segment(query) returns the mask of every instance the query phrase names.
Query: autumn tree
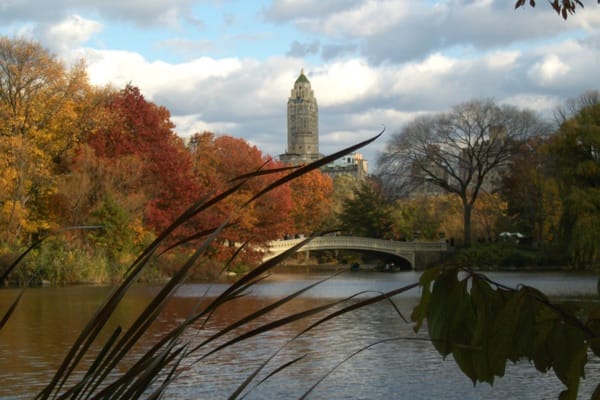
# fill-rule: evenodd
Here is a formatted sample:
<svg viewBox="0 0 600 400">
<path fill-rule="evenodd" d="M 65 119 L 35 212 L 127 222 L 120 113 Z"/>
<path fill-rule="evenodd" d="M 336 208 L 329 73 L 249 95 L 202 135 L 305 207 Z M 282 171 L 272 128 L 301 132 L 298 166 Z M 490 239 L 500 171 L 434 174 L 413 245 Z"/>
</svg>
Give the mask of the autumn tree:
<svg viewBox="0 0 600 400">
<path fill-rule="evenodd" d="M 330 224 L 332 220 L 333 190 L 333 181 L 329 176 L 322 173 L 318 170 L 314 170 L 290 182 L 293 207 L 291 211 L 295 227 L 294 232 L 308 234 L 317 231 L 334 228 Z"/>
<path fill-rule="evenodd" d="M 81 110 L 86 104 L 86 95 L 89 89 L 86 72 L 82 63 L 76 64 L 69 70 L 55 57 L 37 43 L 22 39 L 11 39 L 0 36 L 0 167 L 2 171 L 0 201 L 0 242 L 17 241 L 50 228 L 55 224 L 48 217 L 49 198 L 56 190 L 56 179 L 65 156 L 81 136 L 83 127 Z"/>
<path fill-rule="evenodd" d="M 192 174 L 192 159 L 181 138 L 176 135 L 167 109 L 146 100 L 137 87 L 127 85 L 124 89 L 111 95 L 107 98 L 102 111 L 105 115 L 86 142 L 94 149 L 95 155 L 101 164 L 108 164 L 104 169 L 108 174 L 105 178 L 110 179 L 111 164 L 120 167 L 112 171 L 118 175 L 122 170 L 133 176 L 139 176 L 136 181 L 124 180 L 121 193 L 125 192 L 133 196 L 143 193 L 146 205 L 143 214 L 146 224 L 156 232 L 162 231 L 186 207 L 198 196 L 196 182 Z"/>
<path fill-rule="evenodd" d="M 388 185 L 393 185 L 398 193 L 421 192 L 428 192 L 432 189 L 442 193 L 450 193 L 459 197 L 463 207 L 463 244 L 468 247 L 471 243 L 471 214 L 481 191 L 490 191 L 495 187 L 511 158 L 513 143 L 535 133 L 545 132 L 547 125 L 543 123 L 530 111 L 522 111 L 507 105 L 499 106 L 491 100 L 477 100 L 454 106 L 450 112 L 419 117 L 392 136 L 378 162 L 382 178 Z"/>
<path fill-rule="evenodd" d="M 265 174 L 250 178 L 234 195 L 220 202 L 204 214 L 199 222 L 199 230 L 215 227 L 227 216 L 234 215 L 234 224 L 223 233 L 224 245 L 239 243 L 252 239 L 256 246 L 271 240 L 282 237 L 291 230 L 292 224 L 290 217 L 292 206 L 289 186 L 285 185 L 267 193 L 256 201 L 241 208 L 250 198 L 280 175 L 276 174 Z M 193 170 L 199 185 L 201 193 L 219 193 L 241 182 L 237 178 L 255 171 L 266 171 L 279 168 L 280 165 L 244 140 L 226 135 L 218 136 L 209 132 L 192 135 L 189 143 L 194 165 Z M 220 248 L 218 257 L 227 258 L 236 248 Z M 252 260 L 256 255 L 249 252 L 243 255 Z"/>
</svg>

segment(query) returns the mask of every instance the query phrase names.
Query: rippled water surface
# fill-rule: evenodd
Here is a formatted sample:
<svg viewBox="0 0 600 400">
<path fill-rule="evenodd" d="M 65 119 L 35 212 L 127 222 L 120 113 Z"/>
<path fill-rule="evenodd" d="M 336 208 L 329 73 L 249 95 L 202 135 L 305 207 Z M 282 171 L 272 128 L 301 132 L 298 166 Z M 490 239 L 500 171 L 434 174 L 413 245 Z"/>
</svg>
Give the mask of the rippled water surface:
<svg viewBox="0 0 600 400">
<path fill-rule="evenodd" d="M 297 398 L 324 377 L 308 398 L 315 399 L 555 399 L 563 386 L 552 374 L 542 375 L 526 362 L 508 365 L 505 377 L 497 380 L 493 387 L 486 384 L 473 385 L 458 369 L 452 360 L 443 360 L 422 334 L 415 334 L 410 324 L 405 323 L 389 303 L 379 303 L 334 319 L 288 343 L 257 377 L 257 382 L 280 366 L 303 355 L 299 362 L 271 377 L 248 394 L 247 399 Z M 15 314 L 0 333 L 0 399 L 32 398 L 48 381 L 82 327 L 108 293 L 109 287 L 28 288 Z M 295 323 L 237 344 L 189 367 L 169 390 L 167 399 L 225 399 L 257 367 L 307 325 L 309 321 Z M 371 273 L 342 274 L 320 284 L 272 315 L 273 319 L 365 291 L 387 291 L 416 282 L 419 275 L 411 271 L 393 274 Z M 258 285 L 246 296 L 223 306 L 203 329 L 191 329 L 187 335 L 195 343 L 254 310 L 323 278 L 316 274 L 276 274 Z M 588 275 L 571 275 L 563 273 L 491 273 L 493 279 L 512 287 L 522 283 L 533 285 L 554 296 L 587 296 L 596 293 L 596 278 Z M 225 285 L 187 284 L 180 289 L 149 334 L 149 343 L 171 328 L 200 303 L 224 290 Z M 110 326 L 126 325 L 141 311 L 157 291 L 157 286 L 135 286 L 119 309 Z M 415 289 L 393 298 L 401 312 L 408 317 L 418 294 Z M 584 381 L 581 398 L 589 398 L 594 383 L 600 380 L 600 365 L 591 362 L 587 375 L 592 379 Z M 5 310 L 19 292 L 11 289 L 0 290 L 0 310 Z"/>
</svg>

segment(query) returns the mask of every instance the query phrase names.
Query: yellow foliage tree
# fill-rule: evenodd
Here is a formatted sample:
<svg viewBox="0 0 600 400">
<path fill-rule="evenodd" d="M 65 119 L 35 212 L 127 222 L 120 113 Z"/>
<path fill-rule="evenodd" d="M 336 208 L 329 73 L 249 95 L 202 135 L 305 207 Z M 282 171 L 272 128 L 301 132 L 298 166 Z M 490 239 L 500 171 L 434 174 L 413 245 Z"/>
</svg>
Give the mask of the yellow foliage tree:
<svg viewBox="0 0 600 400">
<path fill-rule="evenodd" d="M 65 66 L 38 43 L 25 40 L 0 37 L 0 165 L 2 169 L 3 189 L 0 195 L 0 209 L 5 210 L 0 221 L 0 242 L 18 242 L 37 232 L 47 229 L 53 225 L 47 213 L 48 199 L 56 190 L 56 177 L 67 152 L 77 141 L 84 127 L 82 116 L 87 103 L 88 80 L 84 65 L 80 63 L 67 70 Z M 27 216 L 27 223 L 22 219 L 23 214 Z"/>
</svg>

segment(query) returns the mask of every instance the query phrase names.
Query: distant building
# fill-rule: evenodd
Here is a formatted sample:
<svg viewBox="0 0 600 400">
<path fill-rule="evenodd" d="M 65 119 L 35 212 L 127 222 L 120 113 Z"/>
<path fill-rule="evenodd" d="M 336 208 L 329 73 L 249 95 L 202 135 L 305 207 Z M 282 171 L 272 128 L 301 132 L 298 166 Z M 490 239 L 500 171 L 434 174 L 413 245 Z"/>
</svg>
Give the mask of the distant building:
<svg viewBox="0 0 600 400">
<path fill-rule="evenodd" d="M 318 111 L 317 101 L 310 83 L 302 69 L 294 84 L 287 105 L 287 151 L 278 157 L 285 165 L 297 165 L 309 163 L 324 158 L 319 150 Z M 340 175 L 351 175 L 361 179 L 367 176 L 368 171 L 367 162 L 358 152 L 344 157 L 322 168 L 321 171 L 333 177 Z"/>
<path fill-rule="evenodd" d="M 332 163 L 328 164 L 321 169 L 322 172 L 327 174 L 334 178 L 341 175 L 350 175 L 362 180 L 368 175 L 368 164 L 367 162 L 360 153 L 348 154 L 342 158 L 337 160 Z"/>
<path fill-rule="evenodd" d="M 318 111 L 317 101 L 315 97 L 309 81 L 302 70 L 299 76 L 296 80 L 287 103 L 287 139 L 288 147 L 285 153 L 279 156 L 282 163 L 296 165 L 311 162 L 319 159 L 323 157 L 319 152 Z"/>
</svg>

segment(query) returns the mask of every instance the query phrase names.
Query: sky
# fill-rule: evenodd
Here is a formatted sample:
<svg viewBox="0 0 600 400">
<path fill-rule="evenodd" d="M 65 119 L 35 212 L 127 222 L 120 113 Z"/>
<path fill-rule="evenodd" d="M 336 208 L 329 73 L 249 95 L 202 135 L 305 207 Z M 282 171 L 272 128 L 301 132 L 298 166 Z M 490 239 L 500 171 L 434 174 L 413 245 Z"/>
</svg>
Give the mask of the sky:
<svg viewBox="0 0 600 400">
<path fill-rule="evenodd" d="M 177 134 L 183 137 L 206 131 L 243 138 L 274 158 L 287 150 L 287 98 L 302 68 L 310 81 L 319 105 L 320 152 L 326 155 L 371 137 L 385 128 L 384 136 L 361 150 L 373 173 L 378 153 L 383 150 L 389 137 L 418 115 L 448 111 L 454 106 L 471 100 L 493 98 L 497 103 L 532 109 L 549 118 L 556 107 L 590 90 L 600 90 L 600 6 L 591 1 L 565 21 L 544 1 L 538 1 L 537 8 L 525 7 L 515 10 L 513 0 L 251 0 L 5 0 L 0 5 L 0 35 L 35 39 L 68 65 L 85 59 L 91 83 L 101 86 L 109 84 L 118 89 L 129 83 L 139 88 L 146 99 L 169 109 Z"/>
</svg>

